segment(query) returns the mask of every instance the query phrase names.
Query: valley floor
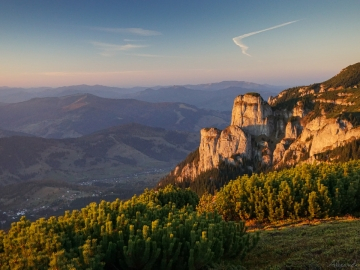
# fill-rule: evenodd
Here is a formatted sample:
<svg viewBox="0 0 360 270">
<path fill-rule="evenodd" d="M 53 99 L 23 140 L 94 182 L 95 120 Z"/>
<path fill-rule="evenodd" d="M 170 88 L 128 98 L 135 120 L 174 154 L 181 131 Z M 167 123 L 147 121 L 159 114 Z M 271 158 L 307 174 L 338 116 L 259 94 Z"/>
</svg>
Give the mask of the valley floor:
<svg viewBox="0 0 360 270">
<path fill-rule="evenodd" d="M 247 269 L 360 269 L 360 219 L 351 217 L 312 221 L 268 226 L 259 230 L 250 229 L 251 233 L 255 233 L 255 231 L 260 231 L 260 239 L 257 247 L 246 256 L 243 266 Z M 239 264 L 235 261 L 229 261 L 219 269 L 232 269 Z"/>
</svg>

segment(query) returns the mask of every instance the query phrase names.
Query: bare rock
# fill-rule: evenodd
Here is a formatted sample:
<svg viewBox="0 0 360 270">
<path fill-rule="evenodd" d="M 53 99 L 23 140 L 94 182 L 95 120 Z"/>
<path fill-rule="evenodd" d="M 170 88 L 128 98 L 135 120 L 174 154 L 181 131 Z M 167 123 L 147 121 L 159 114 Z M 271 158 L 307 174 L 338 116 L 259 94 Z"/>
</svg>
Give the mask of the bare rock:
<svg viewBox="0 0 360 270">
<path fill-rule="evenodd" d="M 331 118 L 327 119 L 325 115 L 321 117 L 318 117 L 309 122 L 304 128 L 300 136 L 292 143 L 288 149 L 284 152 L 282 146 L 278 144 L 274 152 L 273 159 L 274 164 L 278 162 L 277 166 L 284 165 L 294 165 L 301 161 L 311 161 L 315 160 L 315 155 L 335 148 L 351 141 L 351 140 L 360 138 L 360 128 L 354 128 L 351 123 L 345 120 L 335 119 Z M 280 157 L 283 160 L 279 161 Z"/>
<path fill-rule="evenodd" d="M 305 112 L 304 105 L 302 101 L 298 101 L 296 105 L 296 107 L 295 105 L 292 111 L 292 116 L 296 117 L 300 117 L 301 118 L 305 116 Z"/>
<path fill-rule="evenodd" d="M 246 132 L 250 134 L 255 136 L 262 135 L 270 136 L 274 129 L 273 112 L 269 104 L 262 99 L 260 95 L 256 94 L 247 94 L 241 95 L 235 98 L 232 112 L 232 116 L 231 125 L 239 126 Z"/>
<path fill-rule="evenodd" d="M 208 170 L 217 167 L 221 161 L 234 162 L 232 156 L 237 156 L 235 155 L 243 156 L 247 158 L 251 158 L 251 138 L 238 126 L 231 125 L 222 131 L 218 130 L 214 128 L 206 129 L 201 129 L 201 138 L 199 150 L 200 157 L 199 166 L 202 171 Z"/>
<path fill-rule="evenodd" d="M 273 153 L 273 163 L 274 165 L 277 164 L 282 161 L 282 160 L 284 156 L 286 151 L 294 140 L 292 139 L 283 139 L 277 144 L 276 145 L 275 149 Z"/>
<path fill-rule="evenodd" d="M 298 121 L 289 121 L 286 126 L 285 133 L 285 138 L 295 139 L 300 135 L 302 128 Z"/>
</svg>

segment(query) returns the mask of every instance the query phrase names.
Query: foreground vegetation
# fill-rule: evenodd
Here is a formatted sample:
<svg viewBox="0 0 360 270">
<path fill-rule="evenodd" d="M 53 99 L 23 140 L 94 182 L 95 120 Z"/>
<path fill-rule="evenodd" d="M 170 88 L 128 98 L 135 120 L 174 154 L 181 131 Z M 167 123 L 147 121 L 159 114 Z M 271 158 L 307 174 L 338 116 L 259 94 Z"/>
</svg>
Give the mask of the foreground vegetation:
<svg viewBox="0 0 360 270">
<path fill-rule="evenodd" d="M 134 196 L 131 200 L 124 202 L 117 200 L 111 203 L 103 201 L 98 205 L 93 203 L 78 211 L 67 212 L 58 218 L 40 219 L 35 222 L 30 222 L 23 217 L 19 222 L 13 223 L 11 229 L 6 233 L 0 230 L 0 269 L 152 269 L 200 269 L 214 262 L 218 262 L 222 259 L 236 257 L 242 259 L 249 250 L 255 246 L 258 240 L 257 236 L 250 237 L 246 232 L 244 223 L 226 222 L 217 213 L 207 213 L 199 214 L 193 210 L 198 201 L 197 195 L 189 190 L 176 189 L 170 186 L 158 191 L 147 191 L 139 197 Z"/>
<path fill-rule="evenodd" d="M 291 219 L 295 220 L 303 218 L 307 218 L 311 219 L 357 213 L 360 209 L 360 160 L 343 163 L 327 164 L 328 163 L 314 164 L 305 164 L 292 168 L 266 174 L 255 174 L 251 176 L 243 176 L 233 181 L 231 181 L 213 196 L 209 194 L 203 195 L 197 208 L 199 212 L 212 212 L 216 211 L 222 215 L 224 220 L 246 220 L 253 219 L 261 222 L 268 221 L 272 222 L 278 220 Z"/>
<path fill-rule="evenodd" d="M 315 230 L 291 229 L 263 232 L 260 241 L 257 233 L 247 233 L 244 221 L 256 223 L 276 223 L 285 221 L 312 220 L 350 214 L 359 214 L 360 206 L 360 160 L 343 163 L 329 164 L 307 164 L 277 172 L 241 177 L 230 182 L 213 195 L 205 194 L 200 199 L 194 191 L 168 186 L 158 190 L 147 190 L 142 194 L 124 202 L 119 200 L 111 202 L 92 203 L 79 211 L 66 212 L 63 216 L 29 222 L 24 216 L 19 222 L 13 223 L 8 232 L 0 231 L 0 269 L 175 269 L 227 269 L 246 267 L 250 269 L 310 269 L 325 268 L 332 263 L 349 263 L 359 255 L 357 247 L 359 243 L 358 220 L 350 226 L 340 224 L 334 229 L 331 224 L 320 226 Z M 249 253 L 256 244 L 258 249 Z M 244 257 L 249 252 L 244 265 Z"/>
</svg>

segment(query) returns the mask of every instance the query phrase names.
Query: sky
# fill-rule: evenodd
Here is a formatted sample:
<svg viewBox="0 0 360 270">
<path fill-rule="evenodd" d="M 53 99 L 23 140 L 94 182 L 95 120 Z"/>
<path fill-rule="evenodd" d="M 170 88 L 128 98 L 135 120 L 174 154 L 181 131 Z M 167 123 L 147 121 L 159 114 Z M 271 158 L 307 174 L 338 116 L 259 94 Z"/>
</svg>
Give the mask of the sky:
<svg viewBox="0 0 360 270">
<path fill-rule="evenodd" d="M 342 68 L 360 61 L 360 19 L 359 15 L 360 1 L 354 0 L 281 1 L 205 0 L 143 0 L 96 0 L 42 0 L 0 0 L 0 86 L 19 87 L 54 87 L 81 84 L 124 87 L 208 83 L 230 80 L 246 81 L 276 85 L 299 86 L 323 81 L 337 74 Z"/>
</svg>

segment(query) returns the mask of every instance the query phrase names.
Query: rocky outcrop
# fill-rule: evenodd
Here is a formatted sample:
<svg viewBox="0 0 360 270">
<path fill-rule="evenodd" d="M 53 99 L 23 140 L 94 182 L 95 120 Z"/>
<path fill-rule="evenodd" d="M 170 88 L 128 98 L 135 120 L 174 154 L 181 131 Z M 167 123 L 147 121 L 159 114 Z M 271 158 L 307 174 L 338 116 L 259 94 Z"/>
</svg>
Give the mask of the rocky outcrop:
<svg viewBox="0 0 360 270">
<path fill-rule="evenodd" d="M 315 90 L 314 89 L 310 89 L 307 87 L 302 87 L 304 88 L 300 88 L 299 91 L 301 97 L 308 95 L 314 94 L 315 92 Z"/>
<path fill-rule="evenodd" d="M 276 143 L 276 147 L 273 153 L 273 164 L 277 164 L 282 161 L 282 160 L 284 156 L 286 151 L 294 140 L 292 139 L 282 139 L 277 145 Z"/>
<path fill-rule="evenodd" d="M 292 111 L 292 116 L 295 117 L 299 117 L 301 118 L 305 116 L 305 112 L 304 105 L 302 101 L 298 101 L 296 105 L 296 107 L 295 105 Z"/>
<path fill-rule="evenodd" d="M 229 163 L 234 163 L 234 156 L 245 157 L 249 159 L 251 158 L 251 137 L 244 132 L 239 126 L 232 125 L 221 131 L 213 128 L 201 130 L 201 140 L 199 150 L 200 157 L 199 164 L 199 168 L 204 171 L 217 167 L 220 161 L 225 161 Z"/>
<path fill-rule="evenodd" d="M 192 162 L 187 164 L 182 168 L 181 169 L 178 165 L 170 174 L 176 175 L 176 181 L 179 182 L 183 182 L 184 179 L 195 179 L 201 172 L 200 168 L 198 165 L 198 161 L 194 161 Z"/>
<path fill-rule="evenodd" d="M 249 160 L 255 159 L 262 164 L 270 167 L 272 160 L 272 152 L 267 141 L 262 141 L 253 145 L 252 137 L 262 135 L 269 136 L 275 131 L 273 113 L 271 107 L 262 99 L 260 95 L 252 93 L 239 96 L 235 98 L 232 113 L 231 125 L 223 130 L 212 128 L 203 128 L 200 132 L 201 138 L 198 153 L 200 157 L 182 167 L 177 166 L 171 174 L 176 177 L 177 181 L 182 181 L 185 179 L 194 179 L 202 172 L 218 167 L 220 162 L 225 162 L 229 164 L 243 164 L 243 159 Z"/>
<path fill-rule="evenodd" d="M 285 131 L 285 139 L 296 139 L 300 134 L 302 130 L 302 128 L 298 121 L 289 121 L 286 126 Z"/>
<path fill-rule="evenodd" d="M 344 142 L 349 140 L 353 138 L 360 138 L 360 128 L 353 128 L 353 125 L 349 122 L 344 120 L 336 119 L 326 119 L 326 117 L 319 117 L 310 122 L 305 128 L 302 135 L 299 139 L 302 141 L 306 141 L 307 138 L 312 138 L 312 146 L 309 152 L 310 157 L 311 157 L 318 153 L 322 152 L 326 150 L 335 148 Z"/>
<path fill-rule="evenodd" d="M 325 103 L 335 104 L 337 105 L 350 106 L 355 105 L 355 102 L 351 101 L 345 101 L 347 100 L 342 98 L 334 99 L 324 99 L 318 98 L 320 99 L 315 99 L 316 102 Z"/>
<path fill-rule="evenodd" d="M 360 138 L 360 128 L 354 128 L 350 122 L 343 120 L 331 118 L 327 119 L 325 115 L 311 120 L 304 128 L 300 136 L 284 151 L 285 147 L 281 146 L 282 142 L 277 145 L 274 154 L 273 162 L 277 165 L 275 167 L 294 165 L 301 161 L 311 162 L 315 160 L 316 154 L 331 150 L 352 140 Z"/>
<path fill-rule="evenodd" d="M 295 165 L 300 162 L 312 162 L 321 157 L 319 154 L 335 148 L 360 137 L 360 127 L 354 127 L 349 121 L 331 118 L 335 113 L 342 114 L 342 118 L 350 119 L 355 125 L 360 121 L 358 100 L 360 96 L 357 92 L 347 88 L 360 87 L 360 62 L 354 66 L 355 72 L 335 77 L 325 82 L 313 84 L 309 86 L 296 87 L 285 90 L 275 97 L 269 97 L 268 102 L 264 101 L 258 93 L 251 93 L 237 96 L 234 101 L 230 125 L 223 130 L 212 128 L 201 129 L 201 140 L 196 159 L 189 159 L 188 163 L 183 163 L 172 172 L 178 182 L 184 179 L 195 179 L 203 172 L 219 167 L 234 170 L 233 166 L 223 166 L 222 162 L 235 165 L 240 173 L 244 173 L 243 167 L 250 168 L 257 172 L 270 167 L 278 168 Z M 351 82 L 343 86 L 344 78 L 350 78 Z M 334 90 L 338 92 L 326 93 Z"/>
<path fill-rule="evenodd" d="M 256 94 L 244 94 L 246 95 L 241 95 L 235 98 L 232 113 L 231 125 L 235 125 L 239 126 L 246 132 L 250 134 L 255 136 L 262 135 L 270 136 L 274 129 L 273 112 L 270 106 L 262 99 L 260 95 Z"/>
<path fill-rule="evenodd" d="M 242 162 L 243 158 L 251 159 L 252 152 L 251 151 L 251 136 L 247 134 L 238 126 L 232 125 L 221 131 L 221 130 L 214 128 L 206 128 L 201 130 L 201 139 L 198 151 L 199 158 L 187 164 L 183 167 L 177 166 L 171 174 L 175 176 L 179 183 L 185 179 L 195 179 L 200 173 L 217 167 L 221 161 L 232 164 Z"/>
<path fill-rule="evenodd" d="M 233 164 L 240 161 L 244 158 L 249 160 L 255 157 L 263 163 L 267 165 L 271 164 L 271 160 L 272 154 L 268 146 L 267 142 L 263 142 L 259 147 L 260 151 L 255 151 L 251 141 L 252 136 L 259 136 L 261 135 L 270 136 L 274 130 L 274 126 L 273 113 L 271 107 L 256 93 L 241 95 L 235 98 L 232 113 L 231 125 L 221 131 L 215 128 L 201 129 L 201 140 L 199 150 L 199 156 L 198 171 L 205 171 L 217 167 L 221 160 Z"/>
</svg>

